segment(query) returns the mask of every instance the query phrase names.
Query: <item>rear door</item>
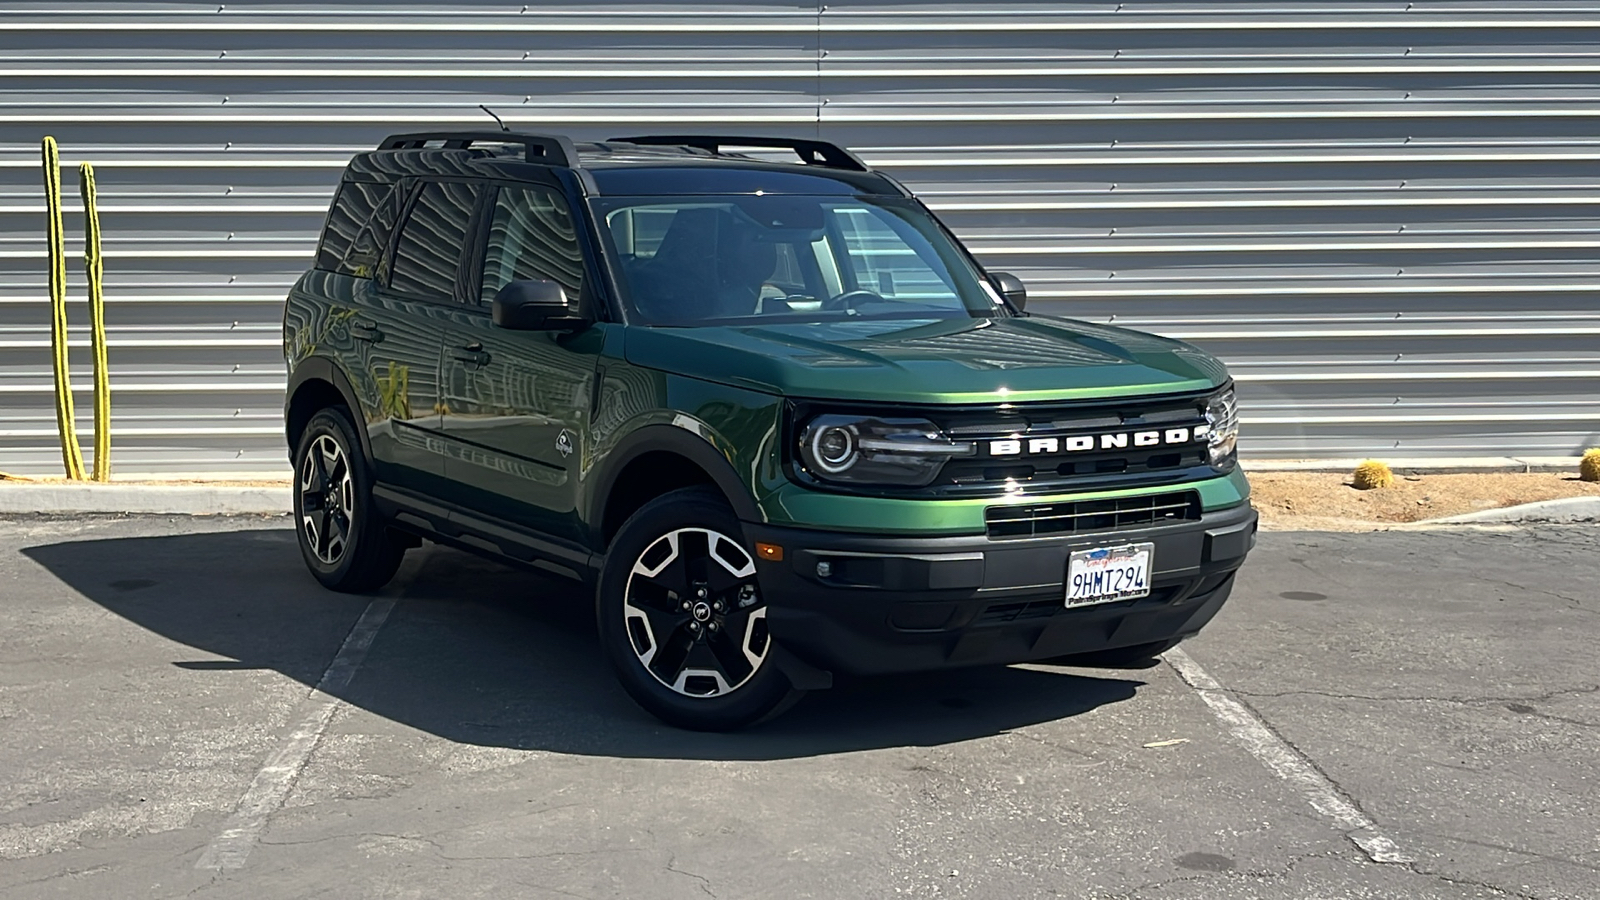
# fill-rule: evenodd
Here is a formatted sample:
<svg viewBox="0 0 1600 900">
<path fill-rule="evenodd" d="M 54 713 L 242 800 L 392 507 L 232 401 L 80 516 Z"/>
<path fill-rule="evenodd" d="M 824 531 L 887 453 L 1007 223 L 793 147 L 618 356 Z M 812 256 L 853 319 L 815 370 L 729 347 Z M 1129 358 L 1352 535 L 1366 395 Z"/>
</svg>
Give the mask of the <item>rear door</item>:
<svg viewBox="0 0 1600 900">
<path fill-rule="evenodd" d="M 560 538 L 577 541 L 585 534 L 577 513 L 578 473 L 584 454 L 594 379 L 604 334 L 598 326 L 577 332 L 504 330 L 492 324 L 490 303 L 499 289 L 512 280 L 546 280 L 561 284 L 576 312 L 584 278 L 584 261 L 576 232 L 576 221 L 561 189 L 553 182 L 546 184 L 504 184 L 487 199 L 470 298 L 446 335 L 442 360 L 443 428 L 449 443 L 446 473 L 465 503 L 476 510 Z"/>
<path fill-rule="evenodd" d="M 438 400 L 438 358 L 444 329 L 429 325 L 425 311 L 410 300 L 394 296 L 385 286 L 395 230 L 414 188 L 413 183 L 344 181 L 332 207 L 319 251 L 318 268 L 333 274 L 325 280 L 329 306 L 326 325 L 315 330 L 316 349 L 336 356 L 359 396 L 358 425 L 366 430 L 378 479 L 392 485 L 419 488 L 442 477 L 442 456 L 422 450 L 424 441 L 410 437 L 427 426 Z"/>
<path fill-rule="evenodd" d="M 439 383 L 440 354 L 448 322 L 463 297 L 461 262 L 482 187 L 468 182 L 409 181 L 402 184 L 403 218 L 390 255 L 378 262 L 376 275 L 352 325 L 363 330 L 353 333 L 368 344 L 369 376 L 377 390 L 379 415 L 368 427 L 380 481 L 430 494 L 445 483 Z"/>
</svg>

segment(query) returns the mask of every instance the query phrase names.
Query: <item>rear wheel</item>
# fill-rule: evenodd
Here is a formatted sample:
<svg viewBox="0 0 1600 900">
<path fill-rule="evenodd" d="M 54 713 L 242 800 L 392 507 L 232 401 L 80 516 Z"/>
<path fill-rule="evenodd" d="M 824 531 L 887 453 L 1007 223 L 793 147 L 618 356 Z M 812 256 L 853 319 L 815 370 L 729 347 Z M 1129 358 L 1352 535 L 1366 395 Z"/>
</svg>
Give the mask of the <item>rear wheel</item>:
<svg viewBox="0 0 1600 900">
<path fill-rule="evenodd" d="M 319 410 L 307 424 L 295 456 L 294 514 L 300 549 L 309 570 L 325 587 L 342 592 L 361 593 L 379 589 L 393 577 L 403 558 L 405 547 L 391 531 L 372 503 L 370 475 L 348 415 L 339 407 Z"/>
<path fill-rule="evenodd" d="M 701 487 L 670 492 L 645 505 L 623 525 L 609 549 L 597 599 L 599 633 L 621 684 L 642 707 L 669 724 L 693 730 L 733 730 L 782 711 L 797 694 L 772 660 L 772 640 L 767 628 L 767 608 L 757 582 L 754 556 L 746 550 L 737 518 L 720 495 Z"/>
</svg>

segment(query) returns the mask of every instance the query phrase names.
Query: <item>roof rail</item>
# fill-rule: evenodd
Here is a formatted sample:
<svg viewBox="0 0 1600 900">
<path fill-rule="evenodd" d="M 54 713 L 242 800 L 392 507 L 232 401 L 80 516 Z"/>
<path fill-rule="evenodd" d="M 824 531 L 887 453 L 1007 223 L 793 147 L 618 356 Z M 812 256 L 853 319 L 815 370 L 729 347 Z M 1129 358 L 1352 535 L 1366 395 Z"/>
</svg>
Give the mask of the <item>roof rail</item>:
<svg viewBox="0 0 1600 900">
<path fill-rule="evenodd" d="M 738 146 L 787 149 L 794 151 L 805 164 L 855 171 L 870 171 L 866 164 L 851 152 L 832 143 L 818 140 L 738 136 L 684 135 L 651 135 L 634 137 L 612 138 L 615 142 L 645 145 L 687 146 L 720 155 L 722 146 Z"/>
<path fill-rule="evenodd" d="M 525 134 L 506 132 L 481 131 L 477 132 L 429 132 L 391 135 L 380 144 L 378 150 L 396 150 L 421 149 L 431 142 L 443 142 L 443 149 L 467 149 L 478 143 L 524 144 L 527 162 L 564 167 L 574 166 L 579 158 L 571 140 L 564 136 Z"/>
</svg>

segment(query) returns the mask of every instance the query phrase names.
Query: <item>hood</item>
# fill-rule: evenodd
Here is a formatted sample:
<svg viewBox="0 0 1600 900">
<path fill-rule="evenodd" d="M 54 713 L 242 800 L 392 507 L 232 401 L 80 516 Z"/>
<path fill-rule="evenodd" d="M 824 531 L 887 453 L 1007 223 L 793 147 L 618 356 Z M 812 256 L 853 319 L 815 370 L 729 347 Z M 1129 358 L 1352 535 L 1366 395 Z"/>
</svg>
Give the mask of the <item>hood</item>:
<svg viewBox="0 0 1600 900">
<path fill-rule="evenodd" d="M 903 320 L 629 329 L 625 353 L 632 364 L 792 397 L 908 403 L 968 403 L 1084 399 L 1152 393 L 1203 391 L 1226 383 L 1226 368 L 1215 358 L 1183 343 L 1124 329 L 1040 316 L 991 319 Z"/>
</svg>

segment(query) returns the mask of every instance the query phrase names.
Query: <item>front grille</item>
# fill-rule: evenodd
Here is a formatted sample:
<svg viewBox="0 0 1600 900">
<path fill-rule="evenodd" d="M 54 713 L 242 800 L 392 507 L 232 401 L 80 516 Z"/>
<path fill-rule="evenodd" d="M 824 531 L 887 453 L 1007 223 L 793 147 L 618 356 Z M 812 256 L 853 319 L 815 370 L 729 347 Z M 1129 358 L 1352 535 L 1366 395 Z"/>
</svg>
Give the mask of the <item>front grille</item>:
<svg viewBox="0 0 1600 900">
<path fill-rule="evenodd" d="M 1209 464 L 1206 439 L 1177 444 L 1165 442 L 1155 446 L 1114 446 L 1098 444 L 1091 449 L 1068 449 L 1070 440 L 1146 430 L 1164 432 L 1205 426 L 1206 394 L 1182 396 L 1134 397 L 1121 400 L 1071 403 L 1020 404 L 1002 409 L 946 411 L 930 416 L 955 440 L 976 442 L 981 450 L 976 456 L 950 459 L 932 486 L 937 493 L 958 496 L 1053 492 L 1093 485 L 1160 485 L 1188 481 Z M 1028 452 L 998 455 L 987 452 L 993 441 L 1020 440 Z M 1034 451 L 1039 438 L 1053 439 L 1058 451 Z"/>
<path fill-rule="evenodd" d="M 1020 506 L 989 507 L 985 512 L 988 538 L 997 540 L 1055 536 L 1108 531 L 1162 524 L 1175 521 L 1198 520 L 1201 515 L 1199 496 L 1196 492 L 1188 491 L 1144 496 Z"/>
<path fill-rule="evenodd" d="M 846 486 L 816 480 L 795 457 L 789 460 L 797 479 L 819 489 L 902 497 L 957 498 L 1044 496 L 1138 488 L 1175 490 L 1218 475 L 1210 463 L 1207 410 L 1212 391 L 1123 398 L 974 405 L 898 406 L 891 409 L 868 406 L 816 406 L 807 401 L 795 401 L 790 413 L 792 423 L 802 423 L 821 413 L 859 414 L 890 418 L 925 419 L 957 445 L 972 445 L 971 455 L 949 457 L 925 486 Z M 797 445 L 793 433 L 784 442 L 792 449 Z"/>
</svg>

